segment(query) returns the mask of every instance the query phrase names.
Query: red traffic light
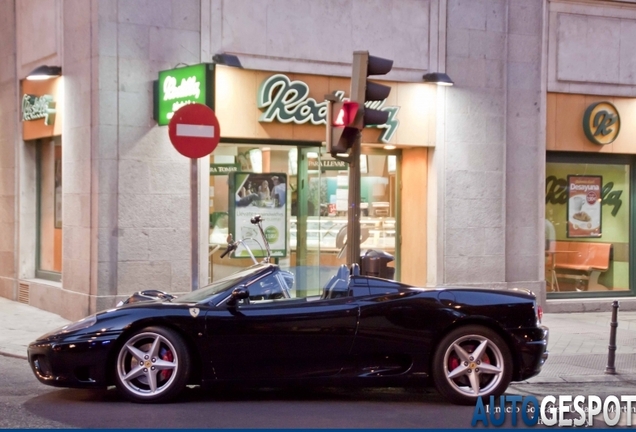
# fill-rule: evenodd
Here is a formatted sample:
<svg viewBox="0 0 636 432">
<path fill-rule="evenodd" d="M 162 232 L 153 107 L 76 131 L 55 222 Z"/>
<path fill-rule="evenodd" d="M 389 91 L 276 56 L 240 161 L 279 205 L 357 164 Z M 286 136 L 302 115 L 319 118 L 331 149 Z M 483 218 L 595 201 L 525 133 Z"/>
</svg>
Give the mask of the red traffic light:
<svg viewBox="0 0 636 432">
<path fill-rule="evenodd" d="M 347 126 L 354 122 L 359 106 L 356 102 L 347 101 L 335 104 L 333 114 L 332 125 L 339 127 Z"/>
</svg>

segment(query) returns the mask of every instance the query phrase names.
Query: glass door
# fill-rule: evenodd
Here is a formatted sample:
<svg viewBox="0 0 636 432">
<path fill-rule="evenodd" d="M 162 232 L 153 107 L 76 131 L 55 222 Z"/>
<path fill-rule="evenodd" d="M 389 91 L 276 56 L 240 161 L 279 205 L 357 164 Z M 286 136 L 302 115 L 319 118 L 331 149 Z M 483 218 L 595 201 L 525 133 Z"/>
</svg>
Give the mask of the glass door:
<svg viewBox="0 0 636 432">
<path fill-rule="evenodd" d="M 290 225 L 290 270 L 296 274 L 296 286 L 303 292 L 297 292 L 298 296 L 318 295 L 324 279 L 320 267 L 321 243 L 320 222 L 321 192 L 320 147 L 302 147 L 290 152 L 290 160 L 294 159 L 295 152 L 296 167 L 289 170 L 296 173 L 290 176 L 290 187 L 292 191 L 292 203 Z"/>
</svg>

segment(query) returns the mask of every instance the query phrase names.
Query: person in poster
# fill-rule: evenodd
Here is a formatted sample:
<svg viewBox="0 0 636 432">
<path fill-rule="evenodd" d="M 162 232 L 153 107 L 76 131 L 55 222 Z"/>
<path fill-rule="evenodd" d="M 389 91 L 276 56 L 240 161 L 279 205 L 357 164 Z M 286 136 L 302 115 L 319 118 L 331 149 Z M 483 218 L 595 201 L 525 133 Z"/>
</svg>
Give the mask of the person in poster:
<svg viewBox="0 0 636 432">
<path fill-rule="evenodd" d="M 254 215 L 261 215 L 263 222 L 263 227 L 271 249 L 272 256 L 279 257 L 286 255 L 286 235 L 287 231 L 286 220 L 286 175 L 277 173 L 273 174 L 234 172 L 230 183 L 233 189 L 231 195 L 234 201 L 231 232 L 236 239 L 251 238 L 258 238 L 258 234 L 254 226 L 249 222 Z M 264 248 L 260 250 L 250 245 L 255 256 L 262 257 L 266 255 Z M 234 256 L 240 257 L 244 252 L 241 245 Z"/>
<path fill-rule="evenodd" d="M 271 179 L 274 185 L 272 191 L 272 197 L 274 200 L 276 207 L 280 207 L 285 205 L 286 201 L 286 184 L 280 181 L 280 177 L 273 175 Z"/>
</svg>

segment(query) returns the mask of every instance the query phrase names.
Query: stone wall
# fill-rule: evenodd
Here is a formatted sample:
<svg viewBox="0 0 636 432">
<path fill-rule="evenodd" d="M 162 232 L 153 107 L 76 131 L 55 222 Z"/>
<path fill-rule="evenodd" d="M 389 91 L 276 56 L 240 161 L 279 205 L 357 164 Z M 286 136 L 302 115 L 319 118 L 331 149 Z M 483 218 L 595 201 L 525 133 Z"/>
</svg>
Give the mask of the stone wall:
<svg viewBox="0 0 636 432">
<path fill-rule="evenodd" d="M 108 0 L 99 2 L 94 31 L 98 32 L 99 55 L 94 61 L 94 70 L 98 71 L 98 79 L 93 85 L 94 123 L 93 134 L 93 178 L 98 180 L 93 189 L 93 211 L 97 218 L 97 261 L 96 310 L 112 306 L 116 300 L 138 290 L 153 288 L 173 292 L 190 290 L 190 214 L 189 161 L 175 151 L 169 140 L 166 127 L 158 127 L 153 119 L 153 84 L 160 70 L 171 69 L 180 64 L 201 63 L 200 34 L 200 0 L 125 1 Z"/>
<path fill-rule="evenodd" d="M 0 15 L 0 132 L 0 187 L 0 296 L 15 299 L 17 294 L 16 276 L 17 272 L 17 243 L 16 228 L 18 223 L 16 214 L 17 206 L 16 192 L 17 188 L 17 171 L 15 146 L 17 138 L 16 134 L 18 125 L 17 112 L 16 50 L 15 11 L 13 2 L 5 2 L 6 6 Z"/>
<path fill-rule="evenodd" d="M 445 93 L 445 137 L 435 150 L 444 156 L 437 158 L 440 185 L 439 202 L 444 219 L 438 231 L 438 243 L 443 245 L 437 283 L 475 285 L 487 287 L 528 286 L 539 289 L 541 259 L 539 238 L 541 234 L 539 221 L 542 177 L 541 170 L 544 153 L 544 122 L 545 112 L 541 82 L 544 0 L 449 0 L 447 6 L 447 33 L 446 70 L 456 84 Z"/>
</svg>

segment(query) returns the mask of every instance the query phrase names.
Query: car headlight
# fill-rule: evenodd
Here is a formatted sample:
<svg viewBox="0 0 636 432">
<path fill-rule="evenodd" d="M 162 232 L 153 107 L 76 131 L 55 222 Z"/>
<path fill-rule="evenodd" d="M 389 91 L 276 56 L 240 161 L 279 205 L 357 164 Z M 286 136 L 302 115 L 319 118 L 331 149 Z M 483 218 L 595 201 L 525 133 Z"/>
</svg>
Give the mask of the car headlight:
<svg viewBox="0 0 636 432">
<path fill-rule="evenodd" d="M 96 323 L 97 319 L 95 313 L 78 321 L 67 325 L 62 327 L 59 332 L 63 333 L 67 333 L 79 330 L 90 327 Z"/>
<path fill-rule="evenodd" d="M 55 336 L 87 328 L 95 324 L 97 320 L 96 316 L 97 315 L 93 314 L 82 319 L 76 322 L 68 324 L 62 327 L 56 329 L 38 338 L 38 340 L 45 339 Z"/>
</svg>

